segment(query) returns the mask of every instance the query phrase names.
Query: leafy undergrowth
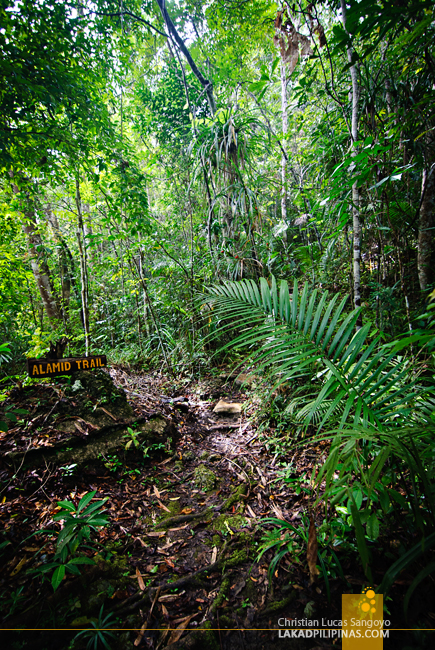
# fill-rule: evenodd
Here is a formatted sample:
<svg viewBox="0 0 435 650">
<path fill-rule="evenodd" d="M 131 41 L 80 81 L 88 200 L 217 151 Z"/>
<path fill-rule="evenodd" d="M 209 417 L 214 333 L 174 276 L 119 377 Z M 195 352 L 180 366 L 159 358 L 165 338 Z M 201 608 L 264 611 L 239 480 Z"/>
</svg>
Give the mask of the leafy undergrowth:
<svg viewBox="0 0 435 650">
<path fill-rule="evenodd" d="M 14 404 L 28 411 L 28 416 L 3 438 L 2 457 L 1 551 L 3 568 L 1 582 L 3 633 L 10 648 L 84 648 L 89 641 L 93 647 L 132 648 L 225 648 L 314 647 L 311 641 L 277 639 L 278 618 L 341 619 L 341 593 L 359 592 L 366 583 L 350 528 L 344 520 L 331 527 L 324 524 L 324 509 L 314 512 L 309 508 L 314 501 L 310 479 L 314 467 L 325 461 L 328 445 L 294 451 L 287 457 L 284 471 L 277 456 L 271 456 L 255 430 L 255 401 L 250 402 L 240 419 L 218 418 L 211 410 L 220 397 L 245 403 L 247 395 L 230 384 L 211 377 L 200 382 L 172 381 L 156 375 L 136 375 L 116 367 L 111 374 L 118 386 L 126 390 L 136 418 L 162 414 L 176 426 L 180 439 L 170 455 L 163 449 L 153 450 L 137 445 L 133 429 L 119 448 L 84 466 L 63 465 L 12 466 L 5 456 L 7 450 L 51 444 L 57 435 L 55 425 L 44 431 L 53 407 L 63 399 L 54 385 L 37 385 L 14 393 Z M 79 556 L 94 563 L 80 566 L 80 575 L 67 573 L 54 592 L 50 573 L 42 571 L 57 557 L 60 501 L 77 506 L 82 498 L 95 491 L 90 504 L 105 509 L 109 525 L 96 526 L 81 545 Z M 381 580 L 401 539 L 402 530 L 384 531 L 372 549 L 374 575 Z M 313 515 L 319 543 L 319 577 L 312 585 L 306 559 L 309 515 Z M 401 600 L 413 576 L 402 575 L 393 588 L 389 604 L 393 627 L 404 628 Z M 432 592 L 422 589 L 412 604 L 408 628 L 419 622 L 431 628 L 431 616 L 427 604 Z M 280 562 L 273 562 L 278 549 L 282 555 Z M 292 527 L 279 529 L 279 522 L 286 522 Z M 105 408 L 116 419 L 116 409 Z M 62 420 L 75 414 L 62 414 Z"/>
</svg>

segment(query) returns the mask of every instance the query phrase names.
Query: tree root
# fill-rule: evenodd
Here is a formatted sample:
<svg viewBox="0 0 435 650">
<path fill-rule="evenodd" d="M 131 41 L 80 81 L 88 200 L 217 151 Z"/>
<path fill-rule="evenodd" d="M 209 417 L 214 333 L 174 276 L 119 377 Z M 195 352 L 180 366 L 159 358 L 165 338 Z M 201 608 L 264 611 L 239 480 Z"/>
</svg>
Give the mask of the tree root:
<svg viewBox="0 0 435 650">
<path fill-rule="evenodd" d="M 203 518 L 213 513 L 213 508 L 208 508 L 196 514 L 178 515 L 164 519 L 155 525 L 155 530 L 161 529 L 165 529 L 173 525 L 178 524 L 186 523 L 192 521 L 196 519 Z"/>
<path fill-rule="evenodd" d="M 132 596 L 126 601 L 124 601 L 112 610 L 115 615 L 125 616 L 132 613 L 138 609 L 151 603 L 158 588 L 162 594 L 169 589 L 181 589 L 192 583 L 202 584 L 202 579 L 206 574 L 216 572 L 228 568 L 232 568 L 246 561 L 249 554 L 246 548 L 241 549 L 229 557 L 225 558 L 226 553 L 234 546 L 236 546 L 239 540 L 237 535 L 233 539 L 225 543 L 221 552 L 221 556 L 217 561 L 198 570 L 174 582 L 168 582 L 149 588 L 145 593 L 138 593 Z"/>
<path fill-rule="evenodd" d="M 294 589 L 291 594 L 285 598 L 280 601 L 274 601 L 262 611 L 258 613 L 261 617 L 266 616 L 279 611 L 291 603 L 296 599 L 297 593 Z"/>
<path fill-rule="evenodd" d="M 219 650 L 219 644 L 213 632 L 210 628 L 211 627 L 210 622 L 207 621 L 197 628 L 197 629 L 190 632 L 183 638 L 165 647 L 165 650 L 193 650 L 196 648 L 201 648 L 201 650 Z"/>
<path fill-rule="evenodd" d="M 219 607 L 223 604 L 224 600 L 226 600 L 229 592 L 231 581 L 230 576 L 227 574 L 223 579 L 218 593 L 211 606 L 209 611 L 213 615 Z"/>
</svg>

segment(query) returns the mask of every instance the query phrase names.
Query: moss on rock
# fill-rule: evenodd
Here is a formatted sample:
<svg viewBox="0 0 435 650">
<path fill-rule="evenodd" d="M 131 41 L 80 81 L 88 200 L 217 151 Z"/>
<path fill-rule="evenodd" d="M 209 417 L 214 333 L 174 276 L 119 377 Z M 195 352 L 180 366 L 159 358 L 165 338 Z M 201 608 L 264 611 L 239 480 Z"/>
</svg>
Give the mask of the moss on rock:
<svg viewBox="0 0 435 650">
<path fill-rule="evenodd" d="M 261 614 L 262 616 L 266 616 L 273 613 L 281 610 L 295 600 L 297 596 L 296 590 L 293 590 L 291 594 L 283 599 L 278 601 L 275 601 L 269 604 L 265 610 Z"/>
<path fill-rule="evenodd" d="M 239 502 L 241 497 L 246 496 L 248 491 L 248 487 L 246 483 L 242 483 L 242 484 L 238 486 L 228 499 L 223 503 L 222 507 L 222 511 L 226 511 L 230 509 L 234 505 Z"/>
<path fill-rule="evenodd" d="M 234 515 L 222 514 L 211 522 L 209 528 L 216 531 L 220 531 L 221 533 L 228 534 L 229 532 L 229 528 L 239 529 L 248 525 L 249 523 L 246 518 L 239 514 Z"/>
<path fill-rule="evenodd" d="M 211 491 L 215 486 L 218 480 L 214 473 L 202 464 L 195 468 L 194 475 L 194 481 L 196 486 L 201 489 L 207 492 Z"/>
<path fill-rule="evenodd" d="M 214 613 L 221 606 L 225 600 L 228 600 L 227 596 L 228 596 L 230 588 L 230 582 L 231 584 L 230 576 L 226 576 L 222 581 L 219 591 L 216 597 L 211 606 L 210 611 Z"/>
</svg>

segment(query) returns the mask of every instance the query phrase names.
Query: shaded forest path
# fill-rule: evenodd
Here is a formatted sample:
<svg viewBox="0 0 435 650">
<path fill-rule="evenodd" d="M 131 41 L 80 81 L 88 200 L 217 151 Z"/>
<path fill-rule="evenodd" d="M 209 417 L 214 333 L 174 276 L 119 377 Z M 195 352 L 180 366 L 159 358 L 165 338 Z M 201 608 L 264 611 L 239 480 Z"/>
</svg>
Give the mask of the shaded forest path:
<svg viewBox="0 0 435 650">
<path fill-rule="evenodd" d="M 258 547 L 264 531 L 257 527 L 261 519 L 269 516 L 300 524 L 310 498 L 297 482 L 288 484 L 279 479 L 281 467 L 266 450 L 250 420 L 257 407 L 242 388 L 222 376 L 191 382 L 185 379 L 175 382 L 156 374 L 139 374 L 117 367 L 110 371 L 115 384 L 126 392 L 136 420 L 148 422 L 163 416 L 174 435 L 170 456 L 164 444 L 154 445 L 158 449 L 121 445 L 80 468 L 45 466 L 15 470 L 3 467 L 3 479 L 10 481 L 0 511 L 10 543 L 2 580 L 4 627 L 83 629 L 97 619 L 99 610 L 112 614 L 112 627 L 120 630 L 119 647 L 158 648 L 232 648 L 305 647 L 314 647 L 309 641 L 278 639 L 278 618 L 312 617 L 328 606 L 323 585 L 309 585 L 303 540 L 293 546 L 293 554 L 287 554 L 269 584 L 268 567 L 274 553 L 269 550 L 257 563 Z M 46 533 L 59 500 L 77 501 L 91 490 L 96 490 L 95 501 L 105 497 L 111 525 L 99 530 L 100 549 L 89 552 L 97 564 L 82 571 L 82 577 L 68 576 L 54 595 L 50 584 L 31 579 L 26 572 L 41 561 L 41 548 L 48 557 L 55 549 Z M 19 634 L 26 648 L 67 647 L 66 636 L 69 632 L 40 632 Z M 317 453 L 301 449 L 289 458 L 298 477 L 310 472 Z M 248 404 L 239 415 L 216 414 L 212 408 L 221 400 Z M 59 395 L 48 398 L 50 387 L 45 384 L 37 406 L 49 415 Z M 41 386 L 30 391 L 14 391 L 14 403 L 28 408 Z M 48 445 L 55 429 L 40 427 L 36 439 Z M 83 419 L 78 418 L 77 435 L 83 433 Z M 106 417 L 116 417 L 116 410 L 105 408 Z M 11 435 L 3 437 L 2 444 L 10 446 Z M 11 609 L 11 594 L 20 596 Z M 23 431 L 13 430 L 15 441 Z M 39 423 L 48 421 L 39 414 Z M 336 619 L 340 618 L 338 599 Z"/>
</svg>

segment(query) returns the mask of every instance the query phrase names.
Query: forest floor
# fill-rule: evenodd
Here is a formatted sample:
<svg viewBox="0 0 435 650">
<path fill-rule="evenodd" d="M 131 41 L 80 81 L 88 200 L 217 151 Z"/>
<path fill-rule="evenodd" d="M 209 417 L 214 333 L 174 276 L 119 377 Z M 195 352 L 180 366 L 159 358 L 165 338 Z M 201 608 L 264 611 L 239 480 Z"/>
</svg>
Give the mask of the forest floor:
<svg viewBox="0 0 435 650">
<path fill-rule="evenodd" d="M 329 570 L 327 583 L 321 577 L 312 585 L 306 559 L 306 539 L 292 537 L 291 552 L 267 575 L 275 550 L 268 551 L 258 559 L 265 527 L 259 524 L 266 517 L 288 522 L 307 534 L 308 512 L 321 524 L 323 513 L 309 510 L 313 501 L 308 479 L 314 465 L 326 457 L 327 447 L 296 448 L 286 460 L 291 463 L 293 480 L 283 481 L 280 463 L 267 449 L 256 429 L 255 415 L 260 405 L 254 394 L 224 377 L 210 376 L 193 382 L 182 378 L 178 382 L 158 374 L 137 373 L 116 366 L 110 373 L 116 385 L 124 390 L 132 410 L 120 403 L 120 393 L 112 396 L 113 405 L 97 403 L 93 392 L 76 383 L 77 397 L 52 381 L 12 390 L 10 397 L 15 406 L 26 409 L 27 415 L 0 438 L 2 484 L 0 515 L 5 534 L 2 538 L 3 573 L 0 581 L 4 635 L 10 648 L 67 648 L 80 629 L 102 627 L 103 618 L 110 616 L 105 625 L 117 632 L 114 640 L 106 636 L 112 647 L 241 649 L 341 647 L 331 640 L 279 639 L 279 619 L 341 619 L 341 593 L 359 593 L 366 582 L 352 555 L 334 550 L 340 559 L 340 576 Z M 105 505 L 110 520 L 94 536 L 94 542 L 82 552 L 94 560 L 95 565 L 81 567 L 81 576 L 67 574 L 55 593 L 50 582 L 30 572 L 46 564 L 55 554 L 54 532 L 60 524 L 53 521 L 60 500 L 76 503 L 88 492 L 95 491 L 94 502 L 107 497 Z M 162 442 L 136 448 L 137 437 L 125 432 L 164 421 Z M 105 450 L 98 446 L 93 458 L 81 455 L 98 428 L 106 431 Z M 218 414 L 212 410 L 221 399 L 243 405 L 241 414 Z M 83 415 L 77 386 L 82 389 L 95 417 Z M 78 639 L 74 647 L 84 648 L 91 637 Z"/>
</svg>

